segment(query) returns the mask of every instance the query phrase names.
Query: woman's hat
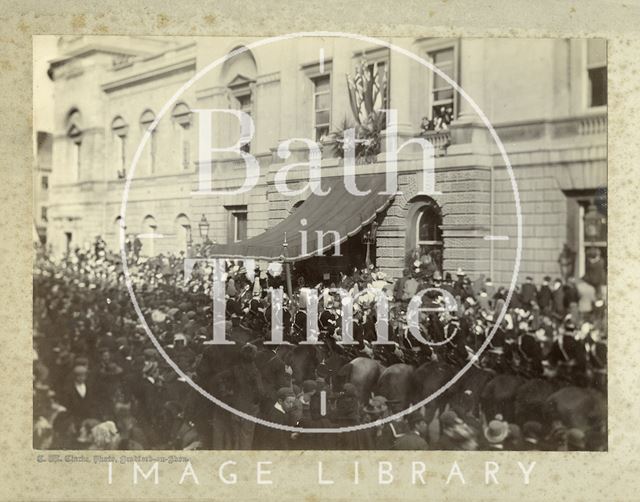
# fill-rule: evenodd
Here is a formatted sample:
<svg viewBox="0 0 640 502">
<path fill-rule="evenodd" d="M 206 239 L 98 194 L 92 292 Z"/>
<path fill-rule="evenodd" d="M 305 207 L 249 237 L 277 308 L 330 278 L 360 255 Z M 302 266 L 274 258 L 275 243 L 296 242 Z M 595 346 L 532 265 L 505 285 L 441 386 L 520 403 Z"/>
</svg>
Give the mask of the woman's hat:
<svg viewBox="0 0 640 502">
<path fill-rule="evenodd" d="M 496 444 L 502 443 L 505 440 L 509 433 L 508 423 L 499 419 L 494 419 L 496 420 L 492 420 L 484 430 L 484 434 L 485 438 L 489 443 Z"/>
<path fill-rule="evenodd" d="M 387 399 L 383 396 L 373 396 L 369 401 L 368 405 L 364 407 L 363 411 L 368 414 L 373 415 L 381 415 L 388 410 Z"/>
</svg>

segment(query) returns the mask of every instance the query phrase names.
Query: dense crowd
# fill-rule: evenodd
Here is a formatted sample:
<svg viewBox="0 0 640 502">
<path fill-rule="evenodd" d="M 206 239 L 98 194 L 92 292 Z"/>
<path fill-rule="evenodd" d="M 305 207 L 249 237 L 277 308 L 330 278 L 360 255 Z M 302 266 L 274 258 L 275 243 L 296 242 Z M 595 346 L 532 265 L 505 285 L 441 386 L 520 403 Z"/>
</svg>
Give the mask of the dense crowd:
<svg viewBox="0 0 640 502">
<path fill-rule="evenodd" d="M 509 376 L 521 382 L 548 382 L 556 389 L 591 390 L 606 399 L 606 293 L 602 278 L 564 279 L 547 277 L 537 286 L 530 277 L 514 291 L 506 313 L 485 351 L 475 359 L 504 306 L 508 291 L 483 276 L 472 279 L 461 270 L 443 275 L 427 261 L 413 261 L 396 282 L 371 265 L 319 283 L 318 323 L 322 345 L 299 348 L 306 335 L 306 309 L 299 289 L 305 285 L 305 277 L 294 277 L 295 291 L 285 297 L 282 314 L 286 345 L 269 346 L 272 307 L 269 289 L 287 287 L 281 264 L 247 272 L 242 262 L 227 262 L 226 285 L 228 336 L 236 346 L 210 345 L 212 333 L 211 267 L 202 263 L 185 280 L 183 255 L 142 258 L 139 247 L 129 246 L 128 269 L 140 308 L 159 343 L 185 374 L 199 386 L 236 409 L 272 422 L 305 428 L 347 427 L 377 420 L 405 408 L 401 399 L 372 387 L 366 394 L 345 368 L 357 360 L 375 361 L 379 368 L 410 367 L 438 364 L 457 370 L 473 359 L 475 368 L 491 376 Z M 589 450 L 606 449 L 606 424 L 597 421 L 581 427 L 559 415 L 517 416 L 506 406 L 478 406 L 471 389 L 457 388 L 457 399 L 442 404 L 430 414 L 420 408 L 401 418 L 360 431 L 341 434 L 308 434 L 258 426 L 211 403 L 174 371 L 153 346 L 133 308 L 119 254 L 111 252 L 99 237 L 93 244 L 56 258 L 38 247 L 34 267 L 34 447 L 57 449 L 484 449 Z M 355 298 L 353 310 L 353 345 L 340 345 L 342 300 L 334 290 L 340 287 Z M 376 344 L 376 297 L 365 289 L 381 290 L 389 299 L 388 344 Z M 414 294 L 426 288 L 434 288 L 424 295 L 418 320 L 420 333 L 430 344 L 418 343 L 408 328 L 404 315 Z M 456 299 L 453 309 L 447 304 L 445 291 Z"/>
</svg>

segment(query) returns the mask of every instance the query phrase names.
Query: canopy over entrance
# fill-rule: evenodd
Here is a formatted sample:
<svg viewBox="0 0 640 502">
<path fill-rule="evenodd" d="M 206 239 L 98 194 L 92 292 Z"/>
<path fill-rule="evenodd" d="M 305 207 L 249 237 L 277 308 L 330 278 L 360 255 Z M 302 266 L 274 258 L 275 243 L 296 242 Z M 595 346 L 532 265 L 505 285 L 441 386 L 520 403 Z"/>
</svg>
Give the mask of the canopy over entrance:
<svg viewBox="0 0 640 502">
<path fill-rule="evenodd" d="M 339 177 L 323 180 L 322 185 L 324 190 L 330 189 L 329 195 L 321 196 L 312 193 L 309 197 L 295 212 L 273 227 L 261 234 L 243 241 L 213 247 L 209 256 L 241 259 L 246 258 L 269 260 L 278 260 L 284 255 L 283 244 L 286 236 L 288 261 L 298 261 L 314 256 L 320 255 L 334 247 L 336 241 L 343 242 L 349 237 L 353 236 L 374 220 L 377 214 L 385 210 L 393 199 L 393 195 L 381 194 L 386 188 L 385 174 L 356 176 L 356 185 L 360 191 L 372 190 L 367 196 L 355 196 L 346 189 L 343 178 Z M 300 231 L 306 231 L 306 253 L 303 247 L 303 235 Z"/>
</svg>

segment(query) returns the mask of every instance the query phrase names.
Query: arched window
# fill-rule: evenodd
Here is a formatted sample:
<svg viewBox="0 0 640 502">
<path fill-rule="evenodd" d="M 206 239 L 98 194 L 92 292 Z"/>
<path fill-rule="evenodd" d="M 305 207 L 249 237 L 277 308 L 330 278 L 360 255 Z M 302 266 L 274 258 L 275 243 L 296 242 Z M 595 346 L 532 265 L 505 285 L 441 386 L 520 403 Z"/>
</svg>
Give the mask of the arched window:
<svg viewBox="0 0 640 502">
<path fill-rule="evenodd" d="M 191 161 L 191 154 L 190 131 L 192 123 L 192 113 L 189 107 L 185 103 L 181 102 L 176 104 L 172 112 L 172 120 L 177 133 L 177 143 L 180 154 L 180 160 L 183 169 L 188 169 Z"/>
<path fill-rule="evenodd" d="M 151 132 L 150 137 L 146 145 L 148 174 L 152 174 L 155 172 L 156 154 L 156 141 L 157 125 Z M 140 119 L 141 131 L 143 135 L 153 122 L 155 119 L 155 114 L 150 110 L 145 110 Z"/>
<path fill-rule="evenodd" d="M 415 202 L 409 213 L 411 219 L 408 245 L 410 246 L 410 251 L 414 258 L 420 260 L 424 263 L 433 262 L 438 270 L 442 270 L 442 259 L 444 244 L 442 234 L 442 214 L 440 209 L 436 202 L 429 198 L 425 198 Z"/>
<path fill-rule="evenodd" d="M 190 256 L 191 252 L 192 242 L 192 229 L 190 220 L 186 214 L 182 213 L 176 217 L 175 224 L 175 231 L 177 241 L 181 250 L 185 250 L 187 252 L 187 256 Z"/>
<path fill-rule="evenodd" d="M 73 109 L 68 115 L 66 123 L 66 132 L 69 139 L 70 151 L 70 159 L 69 164 L 73 170 L 73 177 L 77 180 L 81 180 L 81 153 L 82 137 L 81 114 L 77 109 Z"/>
<path fill-rule="evenodd" d="M 118 116 L 112 121 L 112 126 L 111 126 L 115 147 L 115 152 L 117 160 L 117 175 L 118 179 L 124 179 L 126 176 L 126 139 L 128 131 L 128 126 L 122 117 Z"/>
<path fill-rule="evenodd" d="M 112 231 L 113 236 L 111 244 L 113 250 L 120 250 L 120 232 L 123 227 L 126 235 L 126 227 L 125 223 L 120 215 L 117 215 L 113 222 Z"/>
<path fill-rule="evenodd" d="M 156 237 L 157 231 L 158 226 L 155 218 L 151 215 L 146 215 L 143 220 L 141 236 L 144 240 L 142 244 L 142 253 L 147 256 L 154 256 L 155 252 L 154 245 Z"/>
<path fill-rule="evenodd" d="M 417 242 L 418 246 L 442 245 L 442 237 L 440 228 L 441 220 L 439 213 L 433 207 L 426 206 L 419 211 L 416 221 L 416 228 Z"/>
<path fill-rule="evenodd" d="M 229 58 L 224 64 L 222 69 L 221 78 L 228 88 L 231 108 L 239 110 L 252 117 L 254 114 L 254 95 L 253 91 L 256 80 L 257 70 L 257 65 L 254 57 L 251 51 L 241 46 L 235 48 L 232 52 L 237 52 L 237 54 Z M 248 141 L 241 146 L 242 151 L 250 152 L 252 144 Z"/>
</svg>

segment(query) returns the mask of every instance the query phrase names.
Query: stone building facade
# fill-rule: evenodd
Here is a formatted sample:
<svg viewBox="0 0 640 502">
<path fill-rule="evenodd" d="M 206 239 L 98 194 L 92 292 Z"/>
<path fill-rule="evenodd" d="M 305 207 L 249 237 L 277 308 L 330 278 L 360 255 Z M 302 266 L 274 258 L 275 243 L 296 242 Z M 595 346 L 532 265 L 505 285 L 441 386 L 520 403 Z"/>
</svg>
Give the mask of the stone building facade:
<svg viewBox="0 0 640 502">
<path fill-rule="evenodd" d="M 34 240 L 42 243 L 46 243 L 47 235 L 49 186 L 52 167 L 52 144 L 53 142 L 51 133 L 43 131 L 37 131 L 35 135 L 35 153 L 34 157 L 35 161 L 33 175 L 33 209 L 34 231 Z"/>
<path fill-rule="evenodd" d="M 166 111 L 141 151 L 127 198 L 126 233 L 140 236 L 145 254 L 182 251 L 201 242 L 199 222 L 206 218 L 209 239 L 222 245 L 256 236 L 292 215 L 309 194 L 287 196 L 274 189 L 275 174 L 284 166 L 308 161 L 308 148 L 301 142 L 292 144 L 286 161 L 278 156 L 278 143 L 291 138 L 308 138 L 322 142 L 322 177 L 342 176 L 343 164 L 325 138 L 352 117 L 346 78 L 364 60 L 370 72 L 389 76 L 385 105 L 398 111 L 398 146 L 420 134 L 422 121 L 445 107 L 453 109 L 453 122 L 444 129 L 422 133 L 435 148 L 435 193 L 422 193 L 422 149 L 412 144 L 398 152 L 398 194 L 376 219 L 378 224 L 373 253 L 377 266 L 399 277 L 411 252 L 417 248 L 441 252 L 444 272 L 464 268 L 473 275 L 482 273 L 503 284 L 510 282 L 516 258 L 517 237 L 516 196 L 497 143 L 472 106 L 443 79 L 403 54 L 365 41 L 337 38 L 289 39 L 243 51 L 254 40 L 222 38 L 177 39 L 173 38 L 64 37 L 60 41 L 61 57 L 51 62 L 50 74 L 55 83 L 55 124 L 49 214 L 49 241 L 57 253 L 102 235 L 110 246 L 119 246 L 120 210 L 125 179 L 144 133 L 162 110 Z M 387 41 L 431 62 L 456 81 L 484 112 L 504 146 L 513 169 L 522 213 L 521 276 L 560 276 L 558 257 L 565 243 L 576 252 L 573 275 L 584 274 L 587 248 L 597 246 L 606 259 L 606 240 L 588 235 L 586 220 L 606 221 L 607 150 L 606 85 L 606 45 L 601 40 L 398 39 Z M 198 194 L 200 178 L 199 131 L 204 109 L 235 109 L 251 114 L 256 130 L 245 149 L 260 165 L 260 181 L 250 192 L 229 196 Z M 235 189 L 244 183 L 246 168 L 237 153 L 217 154 L 212 163 L 212 190 Z M 230 115 L 217 114 L 213 122 L 212 145 L 231 146 L 239 139 L 238 121 Z M 189 86 L 169 107 L 164 106 L 180 88 L 212 62 L 238 51 Z M 357 166 L 358 174 L 384 173 L 385 143 L 378 157 Z M 308 183 L 308 167 L 292 167 L 287 178 L 292 189 Z M 350 239 L 357 253 L 362 253 L 364 228 Z M 323 258 L 324 266 L 337 271 L 342 265 L 338 259 Z"/>
</svg>

